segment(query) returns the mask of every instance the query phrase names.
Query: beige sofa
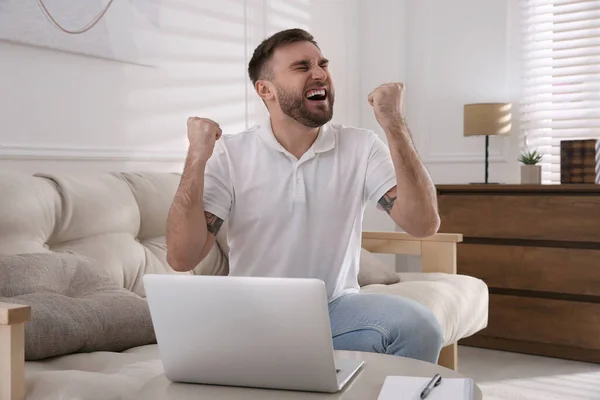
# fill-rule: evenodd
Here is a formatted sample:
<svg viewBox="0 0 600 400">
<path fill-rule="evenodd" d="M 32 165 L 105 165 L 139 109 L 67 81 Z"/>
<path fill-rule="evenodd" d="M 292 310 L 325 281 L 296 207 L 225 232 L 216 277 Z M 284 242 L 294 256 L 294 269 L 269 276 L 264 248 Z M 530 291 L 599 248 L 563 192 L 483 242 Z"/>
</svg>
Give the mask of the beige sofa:
<svg viewBox="0 0 600 400">
<path fill-rule="evenodd" d="M 176 273 L 166 264 L 165 223 L 168 210 L 179 181 L 179 175 L 166 173 L 128 173 L 68 174 L 58 175 L 3 173 L 0 177 L 0 265 L 4 259 L 4 293 L 0 282 L 0 400 L 32 399 L 124 399 L 136 392 L 145 382 L 163 371 L 145 305 L 142 276 L 147 273 Z M 488 315 L 488 291 L 484 282 L 471 277 L 456 275 L 456 243 L 462 240 L 461 234 L 439 234 L 421 241 L 397 232 L 364 232 L 361 262 L 361 283 L 363 292 L 381 292 L 414 299 L 432 310 L 443 327 L 445 346 L 440 357 L 439 364 L 456 369 L 456 342 L 486 327 Z M 421 255 L 423 273 L 385 273 L 372 253 L 391 253 Z M 225 229 L 207 258 L 191 274 L 227 274 L 227 246 Z"/>
</svg>

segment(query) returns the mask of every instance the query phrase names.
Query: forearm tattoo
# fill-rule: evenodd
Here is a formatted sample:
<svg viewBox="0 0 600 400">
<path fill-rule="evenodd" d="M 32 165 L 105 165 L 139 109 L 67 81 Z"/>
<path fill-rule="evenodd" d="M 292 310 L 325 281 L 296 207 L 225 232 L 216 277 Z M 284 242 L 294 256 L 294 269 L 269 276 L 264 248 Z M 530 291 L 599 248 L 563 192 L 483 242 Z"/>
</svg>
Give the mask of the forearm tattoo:
<svg viewBox="0 0 600 400">
<path fill-rule="evenodd" d="M 205 212 L 205 220 L 206 218 L 208 232 L 216 236 L 218 233 L 223 223 L 223 220 L 209 212 Z"/>
<path fill-rule="evenodd" d="M 386 211 L 389 215 L 391 211 L 396 200 L 396 196 L 389 196 L 391 195 L 387 193 L 382 196 L 378 203 L 379 207 L 379 208 L 385 211 Z"/>
</svg>

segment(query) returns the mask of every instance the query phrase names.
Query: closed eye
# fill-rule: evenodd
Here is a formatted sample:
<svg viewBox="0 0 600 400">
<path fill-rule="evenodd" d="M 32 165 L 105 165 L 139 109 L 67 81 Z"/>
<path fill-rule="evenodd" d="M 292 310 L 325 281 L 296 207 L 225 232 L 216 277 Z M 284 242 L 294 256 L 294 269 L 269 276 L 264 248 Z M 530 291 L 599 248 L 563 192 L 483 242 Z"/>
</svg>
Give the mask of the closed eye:
<svg viewBox="0 0 600 400">
<path fill-rule="evenodd" d="M 300 60 L 293 63 L 290 66 L 291 69 L 297 71 L 307 71 L 309 70 L 311 65 L 311 61 L 306 59 L 307 60 Z M 320 68 L 325 69 L 327 69 L 329 65 L 329 60 L 325 59 L 321 59 L 318 64 Z"/>
</svg>

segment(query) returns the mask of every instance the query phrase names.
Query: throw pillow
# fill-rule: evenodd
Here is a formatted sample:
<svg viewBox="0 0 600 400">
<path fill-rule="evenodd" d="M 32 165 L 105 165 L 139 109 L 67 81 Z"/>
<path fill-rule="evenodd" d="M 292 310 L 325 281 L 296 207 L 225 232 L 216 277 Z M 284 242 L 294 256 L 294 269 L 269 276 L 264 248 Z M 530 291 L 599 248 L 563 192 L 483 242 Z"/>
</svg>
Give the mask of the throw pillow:
<svg viewBox="0 0 600 400">
<path fill-rule="evenodd" d="M 137 346 L 157 343 L 147 302 L 139 296 L 121 287 L 88 257 L 71 254 L 35 253 L 33 254 L 9 255 L 0 256 L 0 301 L 32 306 L 32 320 L 25 324 L 25 359 L 28 361 L 81 352 L 106 351 L 121 351 Z"/>
<path fill-rule="evenodd" d="M 381 284 L 385 285 L 394 284 L 400 282 L 400 276 L 392 271 L 376 256 L 363 248 L 361 250 L 359 271 L 358 276 L 358 282 L 361 287 L 366 285 L 375 284 Z"/>
</svg>

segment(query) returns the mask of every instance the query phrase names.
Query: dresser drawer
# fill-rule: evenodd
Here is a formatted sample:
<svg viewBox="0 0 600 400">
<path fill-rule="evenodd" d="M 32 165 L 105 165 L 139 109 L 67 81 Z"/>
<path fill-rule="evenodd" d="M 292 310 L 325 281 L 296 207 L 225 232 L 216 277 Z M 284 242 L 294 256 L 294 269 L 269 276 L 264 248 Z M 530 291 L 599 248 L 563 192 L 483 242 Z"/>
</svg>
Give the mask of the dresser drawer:
<svg viewBox="0 0 600 400">
<path fill-rule="evenodd" d="M 490 288 L 517 289 L 522 290 L 586 295 L 600 296 L 600 249 L 596 250 L 565 248 L 471 244 L 464 243 L 458 245 L 457 256 L 457 265 L 458 273 L 483 279 Z"/>
<path fill-rule="evenodd" d="M 562 195 L 548 196 L 544 195 L 486 194 L 442 194 L 438 196 L 441 221 L 440 232 L 452 232 L 461 233 L 466 237 L 500 238 L 586 242 L 600 242 L 600 195 Z"/>
<path fill-rule="evenodd" d="M 591 349 L 600 349 L 600 304 L 536 298 L 530 298 L 491 294 L 490 299 L 489 319 L 488 327 L 481 331 L 481 335 L 492 337 L 557 345 Z"/>
</svg>

